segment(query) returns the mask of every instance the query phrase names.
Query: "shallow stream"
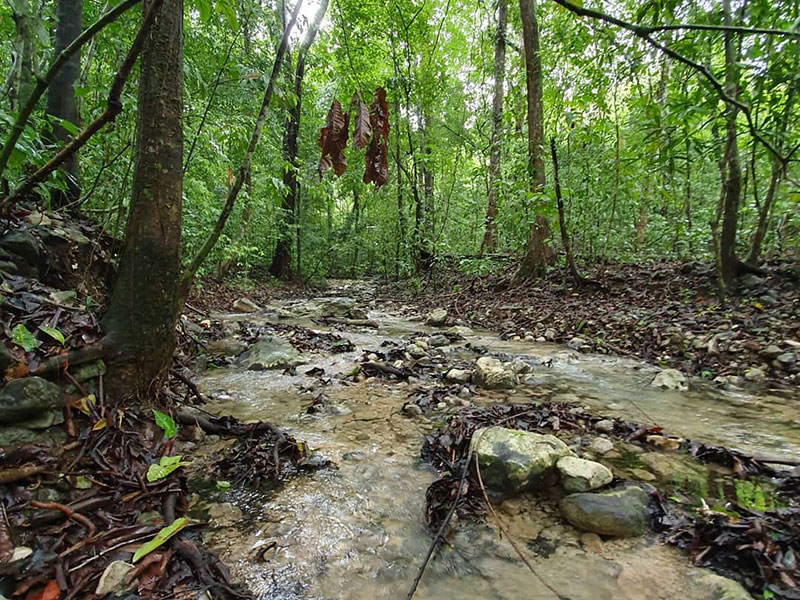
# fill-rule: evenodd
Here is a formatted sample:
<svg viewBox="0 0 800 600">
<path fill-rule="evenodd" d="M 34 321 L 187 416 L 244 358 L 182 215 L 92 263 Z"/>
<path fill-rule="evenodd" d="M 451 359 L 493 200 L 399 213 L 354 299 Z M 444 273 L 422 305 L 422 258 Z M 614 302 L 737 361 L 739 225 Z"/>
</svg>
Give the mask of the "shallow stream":
<svg viewBox="0 0 800 600">
<path fill-rule="evenodd" d="M 215 369 L 200 377 L 201 388 L 214 399 L 206 409 L 246 420 L 267 420 L 287 430 L 337 466 L 294 478 L 274 494 L 233 490 L 208 495 L 207 501 L 232 503 L 243 515 L 217 521 L 208 538 L 237 577 L 261 597 L 279 599 L 404 599 L 433 538 L 423 522 L 426 488 L 435 478 L 435 472 L 418 458 L 425 434 L 437 428 L 445 416 L 408 418 L 400 409 L 410 394 L 410 385 L 378 379 L 353 384 L 338 377 L 352 372 L 364 351 L 377 350 L 385 339 L 397 340 L 432 328 L 371 307 L 369 317 L 379 323 L 379 329 L 346 329 L 338 333 L 357 345 L 354 352 L 331 355 L 308 354 L 308 365 L 297 369 L 299 375 L 284 375 L 279 371 L 252 372 L 231 367 Z M 445 545 L 429 566 L 415 597 L 421 600 L 555 598 L 539 577 L 563 597 L 578 600 L 680 598 L 690 600 L 731 600 L 748 596 L 727 580 L 690 564 L 684 555 L 652 538 L 605 541 L 582 534 L 565 523 L 547 502 L 523 496 L 498 505 L 498 513 L 539 576 L 533 576 L 492 521 L 454 523 Z M 522 358 L 535 366 L 526 383 L 511 392 L 479 392 L 471 398 L 477 404 L 502 401 L 527 402 L 543 398 L 578 402 L 600 413 L 646 424 L 658 424 L 670 433 L 759 455 L 800 457 L 800 396 L 777 390 L 723 392 L 700 386 L 689 392 L 670 392 L 647 387 L 657 369 L 629 359 L 573 353 L 559 345 L 503 341 L 488 332 L 478 332 L 444 351 L 453 362 L 474 359 L 473 347 L 488 347 L 491 352 Z M 306 409 L 321 390 L 327 395 L 330 411 L 307 415 Z M 322 367 L 332 383 L 323 386 L 314 378 L 301 374 L 312 366 Z M 304 319 L 297 323 L 327 330 Z"/>
</svg>

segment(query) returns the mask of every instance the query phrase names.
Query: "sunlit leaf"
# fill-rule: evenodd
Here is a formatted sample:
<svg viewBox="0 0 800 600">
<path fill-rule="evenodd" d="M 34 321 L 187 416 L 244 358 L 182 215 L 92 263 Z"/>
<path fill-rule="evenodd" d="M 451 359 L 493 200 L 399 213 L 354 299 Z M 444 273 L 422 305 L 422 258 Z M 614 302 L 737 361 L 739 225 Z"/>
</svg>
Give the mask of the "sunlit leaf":
<svg viewBox="0 0 800 600">
<path fill-rule="evenodd" d="M 155 537 L 144 544 L 136 551 L 132 559 L 134 563 L 162 545 L 173 536 L 184 528 L 188 523 L 188 518 L 182 517 L 177 519 L 171 524 L 158 532 Z"/>
<path fill-rule="evenodd" d="M 157 481 L 166 477 L 174 471 L 182 466 L 189 464 L 188 462 L 181 462 L 181 455 L 174 456 L 165 456 L 161 458 L 158 464 L 151 464 L 148 469 L 146 477 L 149 482 Z"/>
<path fill-rule="evenodd" d="M 153 410 L 156 425 L 162 429 L 166 438 L 171 438 L 177 433 L 177 427 L 173 419 L 168 415 L 157 410 Z"/>
<path fill-rule="evenodd" d="M 37 347 L 38 343 L 32 333 L 23 325 L 19 323 L 12 331 L 12 342 L 22 348 L 27 352 L 31 351 Z"/>
</svg>

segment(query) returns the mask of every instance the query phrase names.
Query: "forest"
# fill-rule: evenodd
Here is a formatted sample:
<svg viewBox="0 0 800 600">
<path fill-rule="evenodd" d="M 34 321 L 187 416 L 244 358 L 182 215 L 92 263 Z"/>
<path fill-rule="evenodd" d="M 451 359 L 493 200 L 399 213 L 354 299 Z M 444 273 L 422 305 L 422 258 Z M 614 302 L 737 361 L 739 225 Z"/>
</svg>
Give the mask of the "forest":
<svg viewBox="0 0 800 600">
<path fill-rule="evenodd" d="M 455 0 L 5 0 L 0 10 L 0 600 L 276 598 L 682 598 L 691 600 L 800 598 L 800 3 L 796 0 L 498 0 L 470 2 Z"/>
</svg>

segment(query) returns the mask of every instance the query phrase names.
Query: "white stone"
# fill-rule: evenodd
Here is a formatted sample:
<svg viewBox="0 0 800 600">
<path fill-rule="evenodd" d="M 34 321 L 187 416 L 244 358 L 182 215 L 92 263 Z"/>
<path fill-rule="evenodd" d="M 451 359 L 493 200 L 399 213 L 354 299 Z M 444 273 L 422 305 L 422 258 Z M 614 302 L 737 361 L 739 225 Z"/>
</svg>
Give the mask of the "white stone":
<svg viewBox="0 0 800 600">
<path fill-rule="evenodd" d="M 599 463 L 571 456 L 565 456 L 558 460 L 556 467 L 561 475 L 562 484 L 567 492 L 585 492 L 593 490 L 608 484 L 613 480 L 613 474 L 608 468 Z"/>
<path fill-rule="evenodd" d="M 655 376 L 650 385 L 652 387 L 673 390 L 685 391 L 688 390 L 688 381 L 685 375 L 676 369 L 664 369 Z"/>
</svg>

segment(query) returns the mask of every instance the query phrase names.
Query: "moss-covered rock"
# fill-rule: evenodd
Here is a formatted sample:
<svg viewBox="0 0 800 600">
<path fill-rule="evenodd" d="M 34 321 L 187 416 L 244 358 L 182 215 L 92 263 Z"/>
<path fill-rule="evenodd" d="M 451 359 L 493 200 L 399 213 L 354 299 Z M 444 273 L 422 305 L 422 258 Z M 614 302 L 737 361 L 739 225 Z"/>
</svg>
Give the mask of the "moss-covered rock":
<svg viewBox="0 0 800 600">
<path fill-rule="evenodd" d="M 649 519 L 647 510 L 648 495 L 642 488 L 631 486 L 601 493 L 581 493 L 571 494 L 563 498 L 560 505 L 563 514 L 567 521 L 578 529 L 604 535 L 623 537 L 635 537 L 643 534 L 649 529 Z"/>
</svg>

